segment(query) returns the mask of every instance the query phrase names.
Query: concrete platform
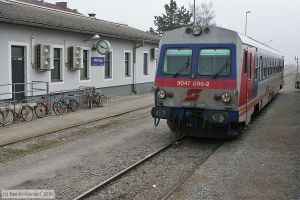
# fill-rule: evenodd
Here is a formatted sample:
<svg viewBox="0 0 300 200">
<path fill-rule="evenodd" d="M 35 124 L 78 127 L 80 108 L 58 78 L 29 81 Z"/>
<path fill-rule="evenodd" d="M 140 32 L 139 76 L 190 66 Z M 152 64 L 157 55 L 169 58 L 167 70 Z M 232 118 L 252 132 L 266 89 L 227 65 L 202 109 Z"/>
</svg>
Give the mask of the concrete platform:
<svg viewBox="0 0 300 200">
<path fill-rule="evenodd" d="M 228 200 L 243 199 L 247 199 L 264 200 L 268 199 L 289 200 L 296 200 L 300 199 L 300 91 L 294 88 L 295 75 L 286 81 L 286 86 L 266 108 L 261 113 L 251 124 L 251 127 L 238 138 L 232 141 L 228 141 L 209 158 L 207 162 L 198 169 L 169 199 L 206 199 L 217 199 L 215 200 L 224 199 Z"/>
<path fill-rule="evenodd" d="M 62 116 L 49 116 L 45 118 L 41 119 L 36 119 L 30 122 L 24 122 L 16 123 L 6 127 L 0 127 L 0 145 L 4 145 L 12 142 L 21 140 L 29 137 L 36 136 L 46 133 L 51 132 L 70 127 L 75 125 L 93 120 L 99 119 L 126 112 L 136 109 L 145 107 L 150 106 L 154 104 L 154 98 L 152 92 L 147 94 L 130 96 L 126 96 L 110 99 L 108 107 L 88 109 L 82 109 L 77 112 L 73 113 L 71 112 L 66 115 Z"/>
</svg>

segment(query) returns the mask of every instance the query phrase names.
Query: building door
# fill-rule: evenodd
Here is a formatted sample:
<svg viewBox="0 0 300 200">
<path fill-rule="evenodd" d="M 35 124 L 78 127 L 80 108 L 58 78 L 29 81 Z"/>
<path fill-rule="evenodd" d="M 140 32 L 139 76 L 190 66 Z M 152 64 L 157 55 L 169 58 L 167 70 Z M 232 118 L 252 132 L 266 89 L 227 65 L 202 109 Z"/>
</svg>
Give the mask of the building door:
<svg viewBox="0 0 300 200">
<path fill-rule="evenodd" d="M 24 86 L 25 78 L 25 64 L 24 51 L 24 47 L 20 46 L 12 46 L 11 49 L 11 54 L 12 62 L 11 60 L 12 72 L 12 85 L 13 83 L 12 89 L 13 93 L 14 93 L 12 97 L 14 98 L 15 96 L 15 100 L 23 100 L 25 96 L 25 84 Z"/>
</svg>

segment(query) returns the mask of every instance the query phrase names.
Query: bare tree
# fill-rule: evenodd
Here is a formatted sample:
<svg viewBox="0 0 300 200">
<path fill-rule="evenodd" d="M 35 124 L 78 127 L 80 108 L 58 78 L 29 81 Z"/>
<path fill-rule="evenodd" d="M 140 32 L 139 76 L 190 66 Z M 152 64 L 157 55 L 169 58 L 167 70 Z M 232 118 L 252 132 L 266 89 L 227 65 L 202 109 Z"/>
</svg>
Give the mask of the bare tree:
<svg viewBox="0 0 300 200">
<path fill-rule="evenodd" d="M 197 5 L 195 10 L 196 10 L 195 14 L 196 18 L 196 24 L 197 24 L 201 26 L 216 26 L 216 24 L 214 20 L 215 16 L 215 13 L 213 9 L 213 3 L 211 2 L 202 2 L 201 5 L 198 6 Z M 194 5 L 190 4 L 190 9 L 194 16 Z"/>
</svg>

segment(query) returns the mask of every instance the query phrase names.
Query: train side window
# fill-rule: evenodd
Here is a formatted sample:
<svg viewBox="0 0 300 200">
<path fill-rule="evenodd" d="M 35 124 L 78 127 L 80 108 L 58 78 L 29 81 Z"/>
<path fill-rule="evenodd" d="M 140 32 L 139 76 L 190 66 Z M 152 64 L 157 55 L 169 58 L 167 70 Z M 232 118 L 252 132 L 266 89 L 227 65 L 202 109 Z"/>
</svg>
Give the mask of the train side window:
<svg viewBox="0 0 300 200">
<path fill-rule="evenodd" d="M 264 66 L 264 73 L 263 78 L 265 79 L 267 76 L 267 59 L 265 58 L 263 58 Z"/>
<path fill-rule="evenodd" d="M 270 69 L 271 65 L 270 58 L 268 58 L 268 64 L 267 77 L 271 76 L 270 75 Z"/>
<path fill-rule="evenodd" d="M 247 51 L 244 51 L 244 74 L 248 73 L 247 72 L 247 59 L 248 61 L 247 57 L 248 59 L 248 55 Z"/>
<path fill-rule="evenodd" d="M 249 54 L 248 69 L 248 79 L 251 79 L 252 77 L 252 60 L 253 58 L 251 53 Z"/>
<path fill-rule="evenodd" d="M 259 56 L 255 55 L 254 62 L 255 66 L 254 77 L 255 77 L 255 81 L 258 81 L 259 77 L 259 70 L 258 57 Z"/>
<path fill-rule="evenodd" d="M 271 64 L 270 75 L 273 75 L 273 66 L 274 68 L 273 62 L 273 58 L 271 58 Z"/>
<path fill-rule="evenodd" d="M 274 63 L 274 58 L 272 58 L 272 75 L 274 75 L 275 64 Z"/>
<path fill-rule="evenodd" d="M 259 59 L 260 65 L 260 80 L 264 79 L 263 78 L 263 59 L 261 55 L 260 57 L 260 61 Z"/>
</svg>

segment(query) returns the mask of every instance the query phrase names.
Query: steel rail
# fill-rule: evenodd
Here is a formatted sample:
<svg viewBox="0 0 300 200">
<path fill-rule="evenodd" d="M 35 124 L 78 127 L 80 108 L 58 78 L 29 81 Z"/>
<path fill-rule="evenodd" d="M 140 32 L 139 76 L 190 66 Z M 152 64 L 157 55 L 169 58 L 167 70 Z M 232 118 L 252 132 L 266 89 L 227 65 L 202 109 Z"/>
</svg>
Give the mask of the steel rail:
<svg viewBox="0 0 300 200">
<path fill-rule="evenodd" d="M 82 200 L 90 196 L 101 189 L 102 188 L 106 186 L 113 181 L 121 177 L 125 174 L 129 172 L 133 169 L 144 163 L 152 158 L 157 155 L 164 151 L 170 147 L 175 143 L 181 140 L 185 137 L 187 136 L 183 135 L 182 135 L 163 147 L 153 153 L 150 154 L 139 161 L 135 163 L 118 173 L 108 179 L 97 185 L 87 191 L 83 193 L 79 196 L 73 199 L 74 200 Z"/>
<path fill-rule="evenodd" d="M 43 136 L 52 134 L 58 132 L 63 131 L 74 128 L 84 125 L 85 125 L 96 122 L 104 120 L 121 116 L 127 114 L 137 111 L 142 110 L 146 108 L 152 107 L 154 105 L 148 105 L 146 106 L 140 107 L 132 110 L 116 114 L 111 115 L 104 117 L 103 117 L 96 119 L 90 120 L 82 123 L 78 123 L 67 127 L 55 130 L 54 130 L 40 134 L 39 134 L 32 136 L 27 137 L 17 140 L 16 140 L 3 144 L 0 145 L 0 148 L 10 145 L 25 141 Z"/>
</svg>

